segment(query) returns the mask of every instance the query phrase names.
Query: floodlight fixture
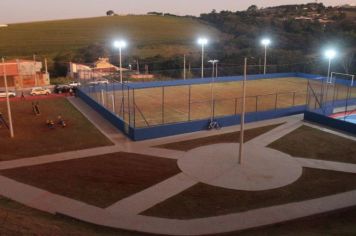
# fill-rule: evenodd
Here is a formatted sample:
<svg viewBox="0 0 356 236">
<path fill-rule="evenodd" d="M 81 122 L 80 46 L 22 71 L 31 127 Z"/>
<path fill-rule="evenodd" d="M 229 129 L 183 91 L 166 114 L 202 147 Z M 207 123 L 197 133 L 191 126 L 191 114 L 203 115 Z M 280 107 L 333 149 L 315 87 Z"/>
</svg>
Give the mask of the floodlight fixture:
<svg viewBox="0 0 356 236">
<path fill-rule="evenodd" d="M 198 44 L 203 45 L 209 44 L 208 43 L 208 39 L 206 38 L 199 38 L 198 40 Z"/>
<path fill-rule="evenodd" d="M 265 46 L 269 46 L 271 44 L 271 40 L 269 38 L 265 38 L 261 40 L 261 44 Z"/>
<path fill-rule="evenodd" d="M 115 41 L 114 43 L 114 47 L 117 48 L 122 49 L 120 48 L 125 48 L 127 45 L 126 41 L 122 40 L 118 40 L 120 41 Z"/>
<path fill-rule="evenodd" d="M 325 57 L 330 60 L 331 60 L 335 58 L 337 53 L 336 52 L 334 49 L 329 49 L 325 51 Z"/>
</svg>

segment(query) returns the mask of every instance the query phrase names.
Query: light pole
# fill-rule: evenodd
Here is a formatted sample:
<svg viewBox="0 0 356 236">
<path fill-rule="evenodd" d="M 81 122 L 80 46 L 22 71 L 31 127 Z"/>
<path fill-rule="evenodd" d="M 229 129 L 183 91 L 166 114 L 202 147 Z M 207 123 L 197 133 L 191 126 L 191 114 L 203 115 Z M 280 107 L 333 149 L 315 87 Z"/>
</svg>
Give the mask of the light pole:
<svg viewBox="0 0 356 236">
<path fill-rule="evenodd" d="M 201 71 L 201 78 L 204 78 L 204 50 L 205 46 L 208 42 L 208 39 L 204 38 L 199 38 L 198 40 L 198 44 L 200 44 L 202 48 L 202 56 Z"/>
<path fill-rule="evenodd" d="M 266 74 L 267 58 L 267 47 L 271 44 L 271 40 L 267 38 L 265 38 L 261 40 L 261 44 L 263 45 L 265 49 L 264 60 L 264 74 Z"/>
<path fill-rule="evenodd" d="M 119 62 L 120 66 L 119 64 L 120 74 L 120 83 L 123 83 L 122 68 L 122 48 L 124 48 L 128 45 L 127 44 L 125 41 L 121 40 L 119 41 L 115 41 L 114 43 L 114 47 L 119 49 Z"/>
<path fill-rule="evenodd" d="M 6 69 L 5 60 L 6 59 L 2 58 L 3 70 L 4 81 L 5 91 L 7 107 L 9 123 L 10 135 L 11 138 L 14 138 L 14 133 L 13 129 L 12 116 L 10 103 L 9 98 L 8 88 L 7 81 L 7 76 Z"/>
<path fill-rule="evenodd" d="M 330 81 L 331 64 L 332 59 L 334 59 L 336 55 L 336 51 L 332 49 L 329 49 L 325 51 L 325 57 L 329 60 L 328 67 L 327 82 L 330 83 L 333 81 Z"/>
<path fill-rule="evenodd" d="M 244 134 L 245 113 L 246 99 L 246 89 L 247 71 L 247 59 L 245 56 L 244 63 L 244 78 L 243 83 L 242 108 L 241 116 L 240 129 L 240 138 L 239 151 L 238 164 L 240 165 L 242 164 L 243 152 Z"/>
<path fill-rule="evenodd" d="M 214 112 L 214 81 L 215 83 L 214 75 L 215 77 L 214 70 L 215 64 L 219 63 L 218 62 L 218 60 L 214 59 L 215 60 L 210 60 L 207 62 L 212 63 L 212 74 L 211 91 L 211 122 L 213 122 Z"/>
</svg>

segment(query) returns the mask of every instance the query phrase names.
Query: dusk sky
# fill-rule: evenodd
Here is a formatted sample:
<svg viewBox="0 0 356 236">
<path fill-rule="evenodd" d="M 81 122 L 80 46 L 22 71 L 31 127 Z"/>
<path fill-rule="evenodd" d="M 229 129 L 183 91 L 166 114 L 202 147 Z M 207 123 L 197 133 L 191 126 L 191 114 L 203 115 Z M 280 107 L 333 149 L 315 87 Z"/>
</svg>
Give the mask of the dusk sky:
<svg viewBox="0 0 356 236">
<path fill-rule="evenodd" d="M 131 1 L 109 0 L 63 0 L 59 1 L 39 0 L 0 0 L 0 23 L 10 23 L 17 22 L 38 21 L 52 19 L 61 19 L 100 16 L 105 15 L 106 10 L 113 10 L 119 14 L 142 14 L 151 11 L 167 12 L 180 15 L 198 15 L 202 13 L 210 12 L 212 9 L 221 10 L 229 10 L 233 11 L 246 9 L 250 5 L 255 4 L 259 7 L 265 7 L 286 4 L 298 4 L 312 2 L 311 0 L 307 1 L 297 0 L 259 0 L 249 1 L 227 0 L 181 0 L 177 1 L 165 0 L 135 0 Z M 356 0 L 326 0 L 320 1 L 327 5 L 355 4 Z"/>
</svg>

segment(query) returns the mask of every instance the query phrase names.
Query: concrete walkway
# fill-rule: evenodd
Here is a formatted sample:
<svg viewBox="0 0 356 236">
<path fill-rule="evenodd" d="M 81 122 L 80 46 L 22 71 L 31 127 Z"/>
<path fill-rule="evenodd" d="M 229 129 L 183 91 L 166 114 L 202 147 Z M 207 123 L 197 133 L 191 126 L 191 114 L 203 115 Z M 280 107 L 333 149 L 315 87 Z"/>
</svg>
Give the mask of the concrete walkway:
<svg viewBox="0 0 356 236">
<path fill-rule="evenodd" d="M 85 203 L 61 196 L 0 176 L 0 194 L 4 196 L 29 206 L 52 213 L 59 213 L 91 223 L 116 228 L 159 234 L 182 235 L 190 235 L 213 234 L 246 229 L 277 223 L 311 215 L 356 205 L 356 190 L 315 199 L 252 210 L 244 212 L 212 217 L 188 220 L 178 220 L 139 215 L 140 213 L 165 200 L 183 191 L 201 181 L 199 178 L 184 173 L 180 173 L 144 190 L 119 201 L 105 209 L 92 206 Z M 0 170 L 61 161 L 122 151 L 181 160 L 190 152 L 184 152 L 154 148 L 152 146 L 166 143 L 192 139 L 239 130 L 239 126 L 211 132 L 205 131 L 171 137 L 133 143 L 77 98 L 68 99 L 110 139 L 116 144 L 112 146 L 90 149 L 18 160 L 5 162 L 0 162 Z M 246 145 L 246 149 L 251 149 L 263 151 L 265 146 L 304 124 L 299 115 L 262 122 L 248 124 L 246 128 L 251 128 L 284 122 L 285 124 L 250 141 Z M 294 162 L 299 166 L 340 171 L 352 173 L 356 173 L 356 165 L 352 164 L 299 158 L 293 158 Z M 206 151 L 193 153 L 196 157 L 204 157 Z M 228 180 L 220 179 L 220 184 L 226 184 Z M 216 146 L 217 150 L 227 144 L 220 144 Z M 219 176 L 217 176 L 210 181 L 216 181 Z M 201 168 L 197 162 L 195 168 Z M 249 158 L 248 151 L 245 158 Z M 220 168 L 226 168 L 222 164 Z M 213 169 L 212 172 L 220 170 Z M 287 174 L 289 170 L 282 173 Z"/>
</svg>

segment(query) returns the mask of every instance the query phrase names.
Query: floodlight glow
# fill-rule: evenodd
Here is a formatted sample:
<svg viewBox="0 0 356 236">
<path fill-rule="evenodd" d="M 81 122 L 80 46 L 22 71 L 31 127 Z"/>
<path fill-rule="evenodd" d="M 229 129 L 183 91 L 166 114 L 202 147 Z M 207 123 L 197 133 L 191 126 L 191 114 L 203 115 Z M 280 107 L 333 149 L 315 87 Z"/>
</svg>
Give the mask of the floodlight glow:
<svg viewBox="0 0 356 236">
<path fill-rule="evenodd" d="M 262 38 L 261 43 L 262 45 L 267 46 L 271 44 L 271 40 L 267 38 L 263 39 Z"/>
<path fill-rule="evenodd" d="M 202 45 L 206 45 L 208 43 L 208 39 L 204 38 L 199 38 L 198 40 L 198 44 Z"/>
<path fill-rule="evenodd" d="M 336 51 L 332 49 L 328 49 L 330 50 L 325 51 L 325 57 L 329 59 L 331 59 L 335 58 L 336 54 Z"/>
<path fill-rule="evenodd" d="M 128 45 L 127 44 L 125 41 L 121 40 L 119 41 L 115 41 L 114 43 L 114 47 L 117 48 L 124 48 Z"/>
</svg>

